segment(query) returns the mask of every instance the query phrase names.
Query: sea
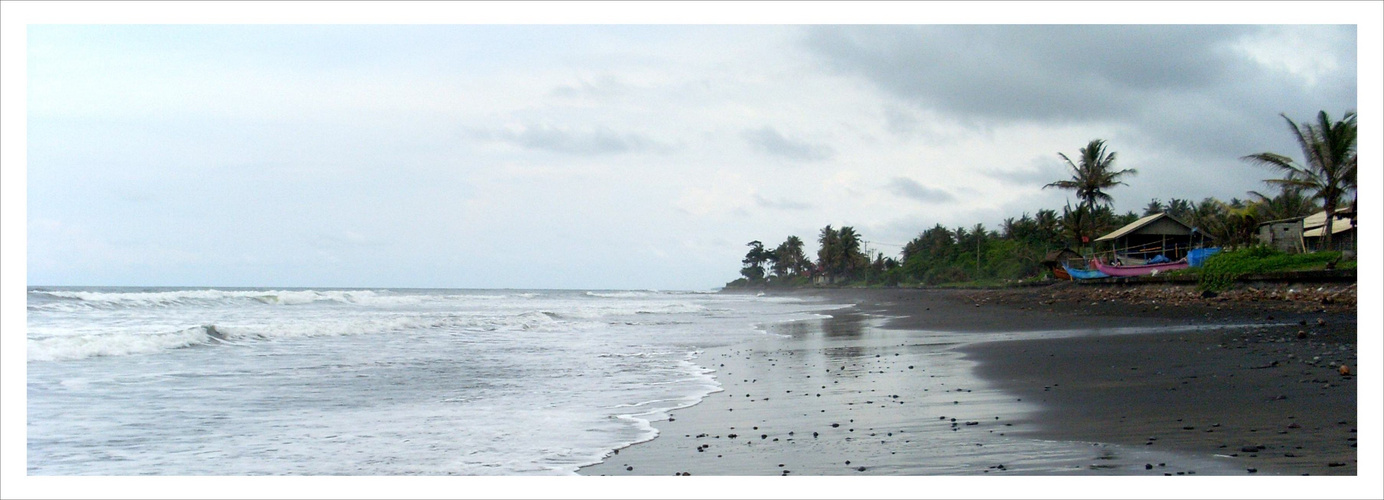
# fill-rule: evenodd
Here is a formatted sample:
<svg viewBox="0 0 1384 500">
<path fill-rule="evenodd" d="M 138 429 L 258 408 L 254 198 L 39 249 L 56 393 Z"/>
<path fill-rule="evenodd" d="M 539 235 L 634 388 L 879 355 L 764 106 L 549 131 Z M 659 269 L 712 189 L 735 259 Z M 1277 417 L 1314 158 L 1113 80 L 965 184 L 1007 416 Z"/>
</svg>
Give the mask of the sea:
<svg viewBox="0 0 1384 500">
<path fill-rule="evenodd" d="M 600 462 L 615 449 L 655 438 L 655 423 L 721 389 L 709 369 L 696 363 L 700 351 L 770 335 L 771 325 L 824 317 L 833 306 L 786 297 L 687 291 L 33 287 L 27 289 L 27 469 L 28 475 L 573 475 L 581 466 Z"/>
</svg>

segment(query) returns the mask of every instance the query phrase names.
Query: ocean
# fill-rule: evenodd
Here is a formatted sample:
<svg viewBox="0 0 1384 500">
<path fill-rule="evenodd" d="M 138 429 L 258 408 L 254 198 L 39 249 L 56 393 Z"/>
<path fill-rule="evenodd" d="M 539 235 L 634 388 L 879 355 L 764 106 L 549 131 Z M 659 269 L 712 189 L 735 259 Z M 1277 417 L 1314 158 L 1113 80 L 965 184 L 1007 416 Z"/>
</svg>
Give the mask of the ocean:
<svg viewBox="0 0 1384 500">
<path fill-rule="evenodd" d="M 655 438 L 654 423 L 720 389 L 710 369 L 697 364 L 699 351 L 769 335 L 773 324 L 821 317 L 831 306 L 791 298 L 704 292 L 630 291 L 30 287 L 27 296 L 27 472 L 36 475 L 569 475 L 625 446 Z"/>
</svg>

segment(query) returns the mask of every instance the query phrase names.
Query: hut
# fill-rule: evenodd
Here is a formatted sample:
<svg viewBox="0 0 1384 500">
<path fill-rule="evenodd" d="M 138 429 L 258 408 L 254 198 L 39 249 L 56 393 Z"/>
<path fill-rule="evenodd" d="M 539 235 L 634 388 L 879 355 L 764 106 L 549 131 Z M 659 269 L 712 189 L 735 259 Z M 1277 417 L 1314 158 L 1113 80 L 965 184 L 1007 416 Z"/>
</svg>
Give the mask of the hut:
<svg viewBox="0 0 1384 500">
<path fill-rule="evenodd" d="M 1192 245 L 1193 236 L 1199 232 L 1190 226 L 1166 213 L 1162 212 L 1141 218 L 1095 240 L 1095 244 L 1108 243 L 1112 246 L 1110 250 L 1101 253 L 1113 253 L 1112 259 L 1126 265 L 1138 265 L 1168 261 L 1175 261 L 1185 258 Z M 1208 236 L 1200 234 L 1204 239 Z"/>
<path fill-rule="evenodd" d="M 1289 253 L 1299 253 L 1305 251 L 1303 236 L 1303 217 L 1284 219 L 1265 222 L 1260 224 L 1257 229 L 1257 237 L 1260 243 L 1281 251 Z"/>
<path fill-rule="evenodd" d="M 1258 240 L 1263 244 L 1288 253 L 1329 250 L 1322 248 L 1326 217 L 1323 210 L 1311 215 L 1265 222 L 1258 226 Z M 1354 247 L 1356 231 L 1355 213 L 1344 209 L 1334 214 L 1332 229 L 1332 244 L 1330 250 L 1348 250 Z"/>
<path fill-rule="evenodd" d="M 1070 280 L 1071 278 L 1063 266 L 1064 263 L 1078 268 L 1085 268 L 1083 257 L 1075 251 L 1068 248 L 1061 248 L 1063 249 L 1050 251 L 1044 257 L 1040 264 L 1046 266 L 1055 278 L 1066 280 Z"/>
</svg>

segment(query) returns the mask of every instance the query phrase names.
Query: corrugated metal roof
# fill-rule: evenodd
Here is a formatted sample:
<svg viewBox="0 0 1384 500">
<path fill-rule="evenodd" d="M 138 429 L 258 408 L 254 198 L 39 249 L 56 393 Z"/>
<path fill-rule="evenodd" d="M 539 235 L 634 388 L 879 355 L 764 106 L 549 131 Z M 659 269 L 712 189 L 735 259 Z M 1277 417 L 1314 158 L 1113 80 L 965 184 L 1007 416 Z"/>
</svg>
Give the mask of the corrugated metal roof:
<svg viewBox="0 0 1384 500">
<path fill-rule="evenodd" d="M 1115 231 L 1096 239 L 1095 241 L 1103 241 L 1116 239 L 1131 233 L 1155 221 L 1164 217 L 1177 222 L 1185 226 L 1185 224 L 1170 216 L 1168 216 L 1166 212 L 1162 212 L 1141 218 Z"/>
<path fill-rule="evenodd" d="M 1303 219 L 1303 227 L 1306 229 L 1321 227 L 1325 226 L 1326 218 L 1326 211 L 1321 211 L 1308 216 Z M 1336 228 L 1342 220 L 1349 226 L 1349 218 L 1342 216 L 1339 212 L 1334 216 L 1335 221 L 1333 224 L 1333 234 L 1337 232 Z"/>
<path fill-rule="evenodd" d="M 1332 226 L 1332 233 L 1333 235 L 1354 229 L 1354 227 L 1350 225 L 1348 220 L 1343 221 L 1338 219 Z M 1306 230 L 1303 231 L 1302 236 L 1306 238 L 1315 237 L 1322 237 L 1325 232 L 1324 221 L 1322 226 Z"/>
</svg>

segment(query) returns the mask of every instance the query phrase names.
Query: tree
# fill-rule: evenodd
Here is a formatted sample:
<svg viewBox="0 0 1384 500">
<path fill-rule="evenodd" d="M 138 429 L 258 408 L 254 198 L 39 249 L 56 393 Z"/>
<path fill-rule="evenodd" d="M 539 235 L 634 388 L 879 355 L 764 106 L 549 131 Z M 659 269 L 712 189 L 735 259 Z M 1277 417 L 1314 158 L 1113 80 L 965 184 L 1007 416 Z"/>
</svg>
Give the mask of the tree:
<svg viewBox="0 0 1384 500">
<path fill-rule="evenodd" d="M 837 233 L 839 242 L 837 260 L 838 266 L 837 273 L 850 278 L 856 277 L 859 272 L 869 267 L 869 257 L 863 253 L 861 248 L 862 240 L 859 234 L 850 226 L 842 226 Z"/>
<path fill-rule="evenodd" d="M 838 267 L 839 239 L 838 232 L 831 225 L 827 225 L 820 231 L 818 241 L 820 246 L 818 253 L 818 268 L 826 275 L 831 276 Z"/>
<path fill-rule="evenodd" d="M 1241 159 L 1257 165 L 1273 168 L 1283 174 L 1283 178 L 1264 180 L 1267 183 L 1285 187 L 1296 187 L 1310 193 L 1311 199 L 1320 201 L 1327 217 L 1323 235 L 1324 248 L 1330 248 L 1334 216 L 1340 203 L 1344 201 L 1346 195 L 1356 190 L 1356 114 L 1348 111 L 1340 121 L 1332 122 L 1326 111 L 1319 111 L 1316 125 L 1310 124 L 1299 125 L 1284 114 L 1280 114 L 1287 122 L 1303 153 L 1304 163 L 1300 164 L 1286 156 L 1269 152 L 1245 156 Z"/>
<path fill-rule="evenodd" d="M 1041 209 L 1035 214 L 1034 222 L 1039 236 L 1043 242 L 1047 244 L 1060 245 L 1062 240 L 1059 229 L 1058 222 L 1059 218 L 1055 210 L 1049 209 Z"/>
<path fill-rule="evenodd" d="M 756 280 L 763 279 L 765 275 L 765 271 L 763 264 L 770 259 L 771 254 L 764 249 L 763 245 L 760 241 L 756 240 L 746 244 L 752 248 L 742 261 L 743 267 L 740 273 L 749 280 Z"/>
<path fill-rule="evenodd" d="M 1057 153 L 1067 164 L 1071 171 L 1072 179 L 1055 181 L 1042 187 L 1053 187 L 1061 189 L 1073 190 L 1081 202 L 1079 206 L 1083 206 L 1093 215 L 1098 203 L 1108 206 L 1114 199 L 1105 191 L 1118 185 L 1128 185 L 1121 180 L 1125 176 L 1137 175 L 1137 169 L 1114 170 L 1116 152 L 1107 152 L 1105 142 L 1100 139 L 1094 139 L 1085 147 L 1080 149 L 1079 161 L 1075 163 L 1063 153 Z M 1081 237 L 1091 234 L 1084 232 L 1078 226 L 1077 231 Z"/>
<path fill-rule="evenodd" d="M 772 251 L 773 270 L 774 274 L 781 277 L 796 276 L 807 273 L 810 269 L 809 262 L 803 251 L 803 241 L 795 236 L 790 236 Z"/>
<path fill-rule="evenodd" d="M 1148 216 L 1160 213 L 1165 212 L 1166 208 L 1160 200 L 1154 197 L 1145 208 L 1143 212 L 1143 216 Z"/>
<path fill-rule="evenodd" d="M 1271 197 L 1256 191 L 1248 191 L 1251 201 L 1248 206 L 1254 210 L 1260 220 L 1269 221 L 1295 218 L 1310 215 L 1320 208 L 1299 188 L 1284 186 L 1278 195 Z"/>
<path fill-rule="evenodd" d="M 1191 218 L 1195 210 L 1194 204 L 1189 200 L 1177 198 L 1171 198 L 1168 203 L 1165 211 L 1171 216 L 1186 223 Z"/>
</svg>

